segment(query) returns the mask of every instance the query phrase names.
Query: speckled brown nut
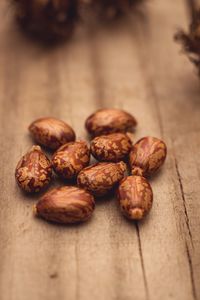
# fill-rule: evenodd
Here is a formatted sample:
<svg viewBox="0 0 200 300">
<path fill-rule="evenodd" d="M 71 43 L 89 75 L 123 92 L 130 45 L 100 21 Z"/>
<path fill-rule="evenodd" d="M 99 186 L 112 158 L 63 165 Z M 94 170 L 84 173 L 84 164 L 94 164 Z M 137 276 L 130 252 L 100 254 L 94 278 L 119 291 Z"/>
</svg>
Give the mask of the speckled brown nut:
<svg viewBox="0 0 200 300">
<path fill-rule="evenodd" d="M 145 137 L 141 139 L 133 146 L 133 147 L 130 153 L 130 164 L 132 171 L 132 175 L 149 176 L 155 173 L 163 164 L 166 158 L 167 153 L 167 149 L 165 143 L 157 138 L 151 137 Z"/>
<path fill-rule="evenodd" d="M 34 205 L 34 211 L 36 215 L 45 219 L 48 221 L 55 222 L 63 224 L 82 222 L 88 220 L 91 216 L 94 210 L 95 206 L 94 198 L 91 194 L 84 190 L 73 186 L 63 186 L 65 187 L 56 188 L 46 193 L 39 201 L 35 207 Z"/>
<path fill-rule="evenodd" d="M 117 192 L 121 210 L 124 215 L 128 218 L 132 220 L 140 220 L 148 214 L 151 209 L 153 201 L 153 194 L 151 186 L 145 178 L 140 176 L 130 176 L 124 179 L 123 179 L 119 186 L 119 187 Z"/>
<path fill-rule="evenodd" d="M 132 146 L 132 142 L 131 141 L 127 135 L 123 133 L 112 133 L 114 134 L 105 135 L 94 138 L 91 142 L 91 152 L 94 157 L 98 160 L 100 161 L 117 162 L 126 159 L 130 151 Z"/>
<path fill-rule="evenodd" d="M 102 196 L 106 194 L 112 190 L 124 176 L 124 174 L 126 170 L 126 166 L 124 162 L 115 163 L 111 163 L 105 162 L 103 163 L 98 163 L 88 167 L 82 170 L 79 174 L 77 178 L 78 185 L 82 188 L 86 189 L 94 195 L 97 196 Z"/>
<path fill-rule="evenodd" d="M 66 179 L 72 179 L 76 177 L 81 170 L 87 166 L 88 166 L 90 159 L 90 151 L 85 141 L 77 141 L 75 142 L 71 142 L 64 145 L 59 148 L 53 156 L 52 159 L 53 168 L 58 175 Z"/>
<path fill-rule="evenodd" d="M 49 160 L 45 154 L 41 150 L 40 146 L 33 146 L 29 152 L 22 157 L 18 164 L 16 168 L 15 174 L 16 180 L 19 186 L 25 191 L 31 193 L 40 191 L 49 184 L 50 181 L 52 176 L 52 169 L 51 164 Z"/>
<path fill-rule="evenodd" d="M 128 113 L 122 110 L 118 109 L 102 109 L 97 111 L 87 118 L 85 126 L 89 133 L 93 136 L 98 136 L 111 133 L 132 131 L 137 124 L 137 123 L 134 117 Z"/>
<path fill-rule="evenodd" d="M 40 144 L 50 149 L 55 150 L 57 149 L 64 144 L 75 140 L 75 134 L 73 130 L 69 125 L 62 121 L 54 118 L 42 118 L 36 120 L 29 126 L 29 130 L 34 139 Z"/>
</svg>

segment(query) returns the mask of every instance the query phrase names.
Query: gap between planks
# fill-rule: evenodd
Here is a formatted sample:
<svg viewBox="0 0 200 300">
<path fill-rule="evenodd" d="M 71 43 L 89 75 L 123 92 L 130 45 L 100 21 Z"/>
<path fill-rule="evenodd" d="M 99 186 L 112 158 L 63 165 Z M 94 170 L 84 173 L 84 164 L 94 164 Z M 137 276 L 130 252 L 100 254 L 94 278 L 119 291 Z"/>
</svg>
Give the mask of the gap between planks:
<svg viewBox="0 0 200 300">
<path fill-rule="evenodd" d="M 88 27 L 87 30 L 88 36 L 88 40 L 90 44 L 91 60 L 91 65 L 93 70 L 95 86 L 96 93 L 97 99 L 97 107 L 101 108 L 106 107 L 106 103 L 104 102 L 106 97 L 104 92 L 105 88 L 104 83 L 103 76 L 101 72 L 101 64 L 99 58 L 99 53 L 97 45 L 95 41 L 95 29 L 98 30 L 98 28 L 92 27 Z M 147 279 L 142 249 L 142 245 L 140 235 L 140 231 L 138 222 L 135 222 L 136 233 L 137 237 L 139 256 L 140 254 L 140 260 L 143 277 L 144 284 L 146 297 L 146 300 L 149 300 L 149 293 Z"/>
<path fill-rule="evenodd" d="M 164 131 L 163 127 L 161 114 L 158 99 L 158 97 L 154 88 L 152 80 L 150 75 L 148 66 L 149 64 L 148 57 L 147 59 L 146 52 L 146 46 L 143 39 L 139 40 L 140 48 L 141 49 L 145 49 L 144 51 L 138 51 L 138 57 L 140 57 L 141 66 L 144 71 L 145 69 L 144 76 L 146 82 L 150 87 L 152 94 L 151 94 L 155 101 L 155 106 L 157 113 L 158 124 L 160 129 L 161 134 L 162 138 L 164 135 Z M 185 217 L 185 221 L 189 236 L 189 239 L 192 246 L 192 248 L 194 248 L 193 241 L 192 232 L 190 227 L 188 213 L 187 209 L 186 204 L 185 194 L 180 172 L 178 167 L 178 163 L 176 158 L 174 154 L 174 164 L 178 180 L 180 191 L 184 209 Z M 197 295 L 194 277 L 193 265 L 190 250 L 190 246 L 188 243 L 187 235 L 186 233 L 185 243 L 186 251 L 188 262 L 190 272 L 190 276 L 192 288 L 193 297 L 194 299 L 195 300 L 197 299 Z M 198 5 L 197 4 L 198 1 L 190 0 L 186 0 L 187 8 L 188 8 L 190 12 L 190 16 L 192 17 L 194 16 L 194 12 Z M 150 38 L 150 34 L 148 30 L 148 23 L 143 26 L 139 27 L 142 28 L 141 32 L 141 36 L 145 34 L 147 38 Z M 139 24 L 142 24 L 143 19 L 141 14 L 139 16 L 141 23 Z M 151 66 L 149 66 L 150 68 L 151 70 Z"/>
</svg>

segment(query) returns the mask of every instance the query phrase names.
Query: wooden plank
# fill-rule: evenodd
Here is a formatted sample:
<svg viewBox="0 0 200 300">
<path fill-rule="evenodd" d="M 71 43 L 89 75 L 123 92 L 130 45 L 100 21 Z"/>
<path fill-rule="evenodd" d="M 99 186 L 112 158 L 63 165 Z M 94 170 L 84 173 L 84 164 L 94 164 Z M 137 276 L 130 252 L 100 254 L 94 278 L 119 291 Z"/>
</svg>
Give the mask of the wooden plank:
<svg viewBox="0 0 200 300">
<path fill-rule="evenodd" d="M 120 24 L 118 30 L 114 26 L 109 32 L 106 30 L 96 35 L 96 49 L 98 49 L 100 76 L 104 81 L 104 103 L 106 104 L 107 99 L 112 99 L 112 103 L 117 107 L 122 107 L 136 115 L 139 121 L 139 126 L 135 136 L 138 138 L 147 135 L 163 136 L 162 120 L 158 113 L 157 101 L 155 91 L 155 86 L 159 80 L 153 82 L 149 76 L 147 70 L 149 62 L 149 56 L 143 54 L 149 53 L 149 47 L 150 39 L 148 36 L 145 45 L 144 38 L 140 41 L 142 32 L 136 28 L 145 21 L 145 17 L 132 23 L 132 32 L 129 31 L 127 27 Z M 177 226 L 176 218 L 174 212 L 174 193 L 178 196 L 179 202 L 181 199 L 181 194 L 177 195 L 176 186 L 171 184 L 171 176 L 177 178 L 176 172 L 172 171 L 172 157 L 169 151 L 169 156 L 165 169 L 152 182 L 155 195 L 155 202 L 153 210 L 151 214 L 147 220 L 139 226 L 138 236 L 141 241 L 141 255 L 143 259 L 143 271 L 146 284 L 147 296 L 151 299 L 193 299 L 192 285 L 190 275 L 190 270 L 184 242 L 180 230 Z M 163 12 L 159 10 L 160 16 L 154 16 L 156 22 L 158 17 L 163 19 L 163 14 L 166 14 L 165 6 L 162 1 L 160 5 L 152 3 L 146 14 L 155 13 L 157 7 L 164 7 Z M 168 32 L 168 28 L 172 20 L 165 17 L 168 22 L 163 23 L 163 30 Z M 167 41 L 160 37 L 163 44 L 169 46 Z M 183 10 L 183 5 L 179 3 L 177 8 Z M 170 26 L 171 41 L 174 32 Z M 162 84 L 165 85 L 165 79 L 162 77 Z M 164 135 L 168 142 L 170 136 Z M 180 20 L 186 16 L 182 13 Z M 178 204 L 179 210 L 183 209 Z M 164 56 L 160 54 L 162 59 L 164 60 Z M 174 4 L 174 12 L 176 8 Z"/>
<path fill-rule="evenodd" d="M 169 185 L 174 187 L 174 191 L 171 195 L 177 195 L 177 198 L 171 197 L 174 208 L 174 213 L 178 227 L 178 231 L 185 245 L 185 252 L 187 257 L 190 276 L 191 290 L 193 299 L 199 299 L 200 295 L 199 288 L 199 263 L 200 259 L 199 230 L 200 223 L 198 219 L 200 208 L 195 196 L 199 191 L 198 185 L 199 177 L 196 177 L 196 185 L 190 181 L 198 171 L 199 162 L 198 157 L 192 165 L 190 164 L 192 147 L 196 147 L 199 142 L 199 83 L 193 67 L 187 60 L 186 56 L 180 56 L 177 47 L 172 38 L 177 26 L 188 26 L 186 17 L 187 13 L 183 5 L 182 1 L 170 2 L 155 1 L 155 5 L 149 5 L 148 12 L 148 19 L 141 18 L 145 22 L 138 21 L 139 33 L 139 45 L 140 49 L 144 49 L 142 58 L 152 87 L 152 91 L 155 96 L 158 112 L 158 117 L 161 121 L 162 132 L 170 147 L 169 157 L 171 166 L 170 171 L 174 184 Z M 176 11 L 176 14 L 171 14 L 172 11 Z M 186 265 L 185 260 L 181 266 Z M 190 194 L 187 192 L 190 187 Z M 169 18 L 165 17 L 168 14 Z M 188 143 L 187 147 L 186 136 Z M 160 24 L 163 26 L 156 26 Z"/>
<path fill-rule="evenodd" d="M 144 296 L 141 265 L 138 248 L 134 246 L 137 242 L 136 232 L 132 230 L 132 224 L 126 224 L 116 208 L 115 202 L 104 198 L 104 201 L 97 204 L 97 210 L 94 221 L 90 226 L 88 233 L 80 231 L 77 234 L 77 251 L 78 285 L 77 289 L 78 297 L 85 299 L 93 298 L 100 299 L 105 298 L 115 299 L 121 295 L 127 299 L 132 299 L 133 294 L 139 299 L 144 299 Z M 80 43 L 77 38 L 77 47 L 70 50 L 69 55 L 65 62 L 68 69 L 68 74 L 63 75 L 61 82 L 63 96 L 66 92 L 66 88 L 65 81 L 69 82 L 70 88 L 69 106 L 71 107 L 74 128 L 83 135 L 85 134 L 83 130 L 84 121 L 88 115 L 101 106 L 100 100 L 95 98 L 97 92 L 90 98 L 82 92 L 89 90 L 98 83 L 98 78 L 96 78 L 95 61 L 92 59 L 88 62 L 88 68 L 83 63 L 82 49 L 80 47 Z M 87 48 L 87 55 L 92 58 L 94 57 L 91 49 Z M 88 81 L 85 74 L 87 68 L 91 78 Z M 134 286 L 139 286 L 142 291 L 134 291 Z M 85 46 L 90 47 L 89 39 L 86 39 Z M 62 63 L 63 65 L 63 55 L 61 55 Z M 98 289 L 94 288 L 98 284 Z M 131 261 L 130 256 L 134 258 Z M 95 73 L 91 73 L 94 69 Z M 131 287 L 127 290 L 127 286 Z"/>
<path fill-rule="evenodd" d="M 106 199 L 97 205 L 97 211 L 92 221 L 82 226 L 72 226 L 66 227 L 51 225 L 39 220 L 34 219 L 32 215 L 32 206 L 38 197 L 28 197 L 20 192 L 14 181 L 14 169 L 20 156 L 31 146 L 32 142 L 27 133 L 27 126 L 33 119 L 45 115 L 52 115 L 68 121 L 74 126 L 79 137 L 85 137 L 83 126 L 85 118 L 100 105 L 95 97 L 96 92 L 92 86 L 96 86 L 96 81 L 88 38 L 83 32 L 79 32 L 70 43 L 59 48 L 48 50 L 31 42 L 19 34 L 9 19 L 7 25 L 1 32 L 1 40 L 4 40 L 4 44 L 0 51 L 1 63 L 0 77 L 1 81 L 1 137 L 6 136 L 6 142 L 4 147 L 1 151 L 1 167 L 4 179 L 1 183 L 2 196 L 1 201 L 1 229 L 0 262 L 1 266 L 0 293 L 3 300 L 44 299 L 116 299 L 120 297 L 126 299 L 132 299 L 133 295 L 138 299 L 145 299 L 144 285 L 136 231 L 133 225 L 126 222 L 118 211 L 115 202 Z M 6 8 L 6 5 L 2 3 L 1 7 L 2 15 Z"/>
<path fill-rule="evenodd" d="M 2 178 L 0 182 L 1 194 L 0 227 L 1 240 L 0 247 L 0 294 L 2 300 L 69 299 L 107 299 L 111 300 L 148 299 L 183 299 L 187 300 L 199 298 L 199 259 L 200 255 L 199 230 L 199 206 L 198 202 L 200 161 L 198 156 L 199 142 L 199 85 L 192 66 L 185 56 L 179 56 L 179 47 L 174 43 L 172 38 L 177 26 L 187 25 L 187 12 L 183 0 L 169 1 L 155 0 L 146 5 L 146 11 L 134 16 L 130 21 L 123 20 L 107 29 L 101 27 L 88 32 L 81 28 L 69 43 L 56 48 L 48 49 L 35 44 L 21 35 L 11 21 L 12 15 L 8 9 L 6 0 L 0 3 L 1 20 L 6 20 L 0 24 L 0 137 L 4 144 L 0 149 Z M 109 106 L 123 108 L 135 114 L 139 121 L 135 139 L 147 134 L 163 137 L 167 142 L 169 149 L 168 159 L 162 172 L 152 180 L 155 197 L 154 207 L 149 217 L 138 225 L 126 221 L 119 212 L 115 199 L 99 201 L 94 218 L 89 222 L 81 226 L 55 226 L 33 218 L 32 205 L 37 201 L 37 197 L 27 197 L 21 193 L 15 184 L 13 173 L 17 160 L 33 144 L 27 133 L 27 126 L 34 119 L 43 115 L 52 115 L 68 121 L 72 124 L 80 138 L 87 137 L 83 127 L 85 118 L 97 108 Z"/>
<path fill-rule="evenodd" d="M 200 207 L 199 198 L 200 188 L 199 184 L 200 174 L 200 163 L 198 155 L 198 150 L 200 145 L 199 132 L 192 132 L 188 135 L 178 136 L 174 142 L 174 146 L 176 159 L 176 165 L 177 171 L 179 175 L 180 187 L 182 191 L 182 195 L 185 207 L 185 212 L 187 225 L 188 229 L 188 233 L 186 236 L 186 249 L 188 256 L 188 261 L 190 266 L 191 278 L 193 285 L 193 289 L 194 295 L 198 300 L 200 296 L 199 288 L 200 282 L 200 273 L 199 269 L 200 255 L 200 240 L 199 236 L 200 224 L 199 217 Z"/>
</svg>

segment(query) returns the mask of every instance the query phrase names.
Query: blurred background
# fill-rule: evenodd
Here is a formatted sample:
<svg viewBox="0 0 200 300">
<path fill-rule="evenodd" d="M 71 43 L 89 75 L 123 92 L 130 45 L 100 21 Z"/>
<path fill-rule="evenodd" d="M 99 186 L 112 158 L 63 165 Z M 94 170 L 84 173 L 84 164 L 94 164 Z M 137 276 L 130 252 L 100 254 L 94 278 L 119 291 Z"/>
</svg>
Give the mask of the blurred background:
<svg viewBox="0 0 200 300">
<path fill-rule="evenodd" d="M 200 201 L 200 160 L 199 156 L 200 142 L 200 91 L 198 69 L 188 58 L 193 59 L 198 67 L 198 30 L 190 31 L 189 25 L 195 18 L 198 1 L 181 0 L 107 1 L 98 2 L 42 1 L 12 1 L 0 0 L 0 137 L 1 141 L 0 154 L 0 202 L 0 299 L 5 300 L 91 300 L 121 300 L 200 299 Z M 32 145 L 27 128 L 32 121 L 40 117 L 51 116 L 67 121 L 75 130 L 78 138 L 88 138 L 84 126 L 85 119 L 95 110 L 107 107 L 121 108 L 133 114 L 138 119 L 138 126 L 134 137 L 135 141 L 144 136 L 150 135 L 162 138 L 168 146 L 168 158 L 162 172 L 151 181 L 154 191 L 154 205 L 151 213 L 145 221 L 138 224 L 128 222 L 120 215 L 115 199 L 105 199 L 98 203 L 94 218 L 89 222 L 81 226 L 63 226 L 51 225 L 33 217 L 32 206 L 37 201 L 36 197 L 26 197 L 15 185 L 14 170 L 19 159 Z M 177 43 L 173 37 L 181 30 L 185 31 Z M 44 18 L 40 3 L 48 8 Z M 193 50 L 192 55 L 186 51 Z"/>
</svg>

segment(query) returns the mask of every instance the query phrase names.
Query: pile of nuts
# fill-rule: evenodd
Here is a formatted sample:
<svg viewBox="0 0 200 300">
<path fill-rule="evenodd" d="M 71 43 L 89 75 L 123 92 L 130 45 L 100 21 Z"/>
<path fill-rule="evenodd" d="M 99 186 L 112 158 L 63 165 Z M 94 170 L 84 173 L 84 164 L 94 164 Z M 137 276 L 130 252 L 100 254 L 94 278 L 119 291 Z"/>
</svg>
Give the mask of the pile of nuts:
<svg viewBox="0 0 200 300">
<path fill-rule="evenodd" d="M 157 138 L 151 137 L 145 137 L 141 139 L 133 145 L 128 133 L 133 131 L 137 124 L 135 118 L 127 112 L 117 109 L 100 109 L 87 118 L 85 125 L 87 130 L 93 139 L 92 140 L 89 148 L 86 141 L 76 140 L 75 132 L 69 125 L 62 121 L 54 118 L 42 118 L 35 121 L 29 126 L 29 131 L 36 142 L 42 146 L 51 150 L 55 151 L 50 161 L 39 145 L 33 146 L 28 153 L 23 156 L 17 165 L 15 173 L 16 180 L 21 189 L 26 192 L 31 193 L 39 192 L 49 185 L 53 177 L 53 171 L 59 176 L 71 184 L 72 180 L 77 181 L 77 186 L 72 185 L 68 185 L 53 189 L 45 194 L 34 207 L 34 211 L 36 215 L 50 221 L 64 224 L 71 223 L 82 222 L 88 220 L 91 216 L 95 207 L 95 199 L 116 191 L 117 196 L 122 213 L 128 218 L 132 220 L 139 220 L 149 213 L 153 202 L 153 193 L 150 185 L 146 178 L 154 174 L 164 163 L 167 153 L 167 149 L 165 143 Z M 90 152 L 98 162 L 89 166 L 90 160 Z M 128 169 L 127 164 L 132 175 L 126 176 Z"/>
</svg>

